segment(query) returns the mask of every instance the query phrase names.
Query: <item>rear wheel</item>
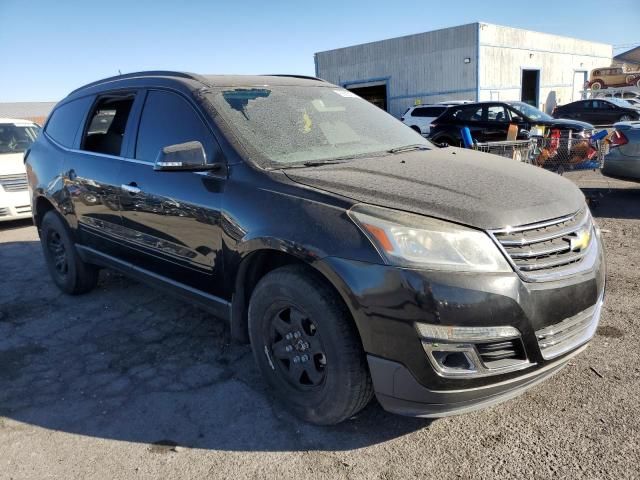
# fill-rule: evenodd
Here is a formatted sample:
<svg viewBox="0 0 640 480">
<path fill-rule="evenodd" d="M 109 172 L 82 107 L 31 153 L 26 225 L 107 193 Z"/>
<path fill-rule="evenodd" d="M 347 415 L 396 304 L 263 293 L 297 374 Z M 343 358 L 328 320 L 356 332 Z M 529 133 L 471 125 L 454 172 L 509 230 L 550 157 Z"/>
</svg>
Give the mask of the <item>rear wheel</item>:
<svg viewBox="0 0 640 480">
<path fill-rule="evenodd" d="M 304 266 L 287 266 L 275 270 L 261 279 L 252 295 L 249 308 L 249 333 L 255 359 L 260 370 L 269 385 L 286 408 L 307 421 L 321 425 L 336 424 L 352 416 L 366 406 L 372 397 L 373 391 L 364 352 L 355 327 L 348 311 L 331 287 L 315 272 Z"/>
<path fill-rule="evenodd" d="M 422 133 L 419 127 L 414 125 L 414 126 L 409 127 L 411 128 L 418 133 Z"/>
<path fill-rule="evenodd" d="M 620 122 L 632 121 L 632 117 L 630 115 L 624 114 L 626 115 L 622 115 L 618 120 Z"/>
<path fill-rule="evenodd" d="M 40 238 L 46 263 L 52 279 L 63 292 L 74 295 L 88 292 L 96 286 L 98 278 L 98 268 L 82 261 L 77 252 L 72 238 L 64 222 L 57 212 L 49 211 L 44 216 L 40 229 Z"/>
</svg>

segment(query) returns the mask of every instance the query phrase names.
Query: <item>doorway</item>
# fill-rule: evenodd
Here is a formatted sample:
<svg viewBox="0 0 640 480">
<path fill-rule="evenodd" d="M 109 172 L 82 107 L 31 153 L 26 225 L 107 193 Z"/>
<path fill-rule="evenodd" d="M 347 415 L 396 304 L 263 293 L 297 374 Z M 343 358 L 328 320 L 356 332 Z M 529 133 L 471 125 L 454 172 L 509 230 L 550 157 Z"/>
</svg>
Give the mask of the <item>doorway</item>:
<svg viewBox="0 0 640 480">
<path fill-rule="evenodd" d="M 539 104 L 539 87 L 540 71 L 531 69 L 522 69 L 521 94 L 521 101 L 525 102 L 537 108 Z"/>
<path fill-rule="evenodd" d="M 574 74 L 573 84 L 572 101 L 582 100 L 582 92 L 585 88 L 585 86 L 587 79 L 587 71 L 575 71 Z"/>
<path fill-rule="evenodd" d="M 355 87 L 347 86 L 345 88 L 382 109 L 387 111 L 387 87 L 385 82 L 384 84 L 372 86 Z"/>
</svg>

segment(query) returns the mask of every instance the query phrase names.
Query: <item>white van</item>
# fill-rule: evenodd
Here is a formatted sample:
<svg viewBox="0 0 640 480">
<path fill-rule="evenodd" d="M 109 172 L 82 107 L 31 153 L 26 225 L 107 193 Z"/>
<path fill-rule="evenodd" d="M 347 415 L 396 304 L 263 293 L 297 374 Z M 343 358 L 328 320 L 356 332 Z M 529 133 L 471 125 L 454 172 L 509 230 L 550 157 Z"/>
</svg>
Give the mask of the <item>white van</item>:
<svg viewBox="0 0 640 480">
<path fill-rule="evenodd" d="M 0 221 L 16 220 L 31 217 L 31 210 L 26 171 L 23 158 L 25 152 L 37 137 L 40 128 L 32 122 L 18 119 L 0 118 Z"/>
</svg>

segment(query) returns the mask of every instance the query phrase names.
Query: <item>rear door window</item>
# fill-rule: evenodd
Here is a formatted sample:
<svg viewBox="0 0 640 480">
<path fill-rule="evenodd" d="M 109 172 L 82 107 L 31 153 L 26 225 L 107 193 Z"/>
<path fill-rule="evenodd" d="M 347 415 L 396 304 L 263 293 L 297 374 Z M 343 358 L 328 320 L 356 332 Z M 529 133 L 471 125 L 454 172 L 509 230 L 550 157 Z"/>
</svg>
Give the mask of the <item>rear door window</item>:
<svg viewBox="0 0 640 480">
<path fill-rule="evenodd" d="M 159 90 L 153 90 L 148 93 L 142 113 L 138 133 L 135 158 L 147 161 L 154 162 L 160 150 L 167 146 L 193 141 L 199 141 L 203 146 L 209 162 L 213 161 L 212 154 L 217 151 L 214 147 L 214 141 L 212 135 L 195 110 L 188 101 L 177 94 L 171 92 Z"/>
<path fill-rule="evenodd" d="M 85 97 L 64 104 L 56 108 L 52 113 L 46 125 L 45 130 L 46 134 L 58 143 L 69 148 L 73 148 L 76 135 L 93 100 L 93 97 Z"/>
<path fill-rule="evenodd" d="M 128 94 L 118 94 L 102 96 L 97 101 L 89 117 L 81 144 L 81 149 L 88 151 L 115 156 L 121 156 L 125 131 L 135 97 L 133 93 Z"/>
</svg>

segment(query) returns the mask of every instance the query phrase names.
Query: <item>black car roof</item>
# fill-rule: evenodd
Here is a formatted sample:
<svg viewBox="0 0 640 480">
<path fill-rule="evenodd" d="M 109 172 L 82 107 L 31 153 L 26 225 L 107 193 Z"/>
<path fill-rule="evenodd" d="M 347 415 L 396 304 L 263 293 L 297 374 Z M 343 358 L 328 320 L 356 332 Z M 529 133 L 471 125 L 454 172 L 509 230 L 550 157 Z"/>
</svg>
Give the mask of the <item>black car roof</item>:
<svg viewBox="0 0 640 480">
<path fill-rule="evenodd" d="M 197 84 L 201 86 L 218 87 L 227 87 L 238 86 L 242 87 L 271 85 L 290 86 L 316 86 L 320 84 L 331 86 L 328 82 L 318 78 L 309 76 L 292 74 L 250 75 L 203 75 L 186 72 L 168 71 L 143 71 L 119 75 L 92 82 L 70 92 L 69 97 L 96 87 L 113 87 L 124 86 L 129 83 L 146 79 L 151 80 L 157 80 L 172 81 L 190 86 Z"/>
</svg>

